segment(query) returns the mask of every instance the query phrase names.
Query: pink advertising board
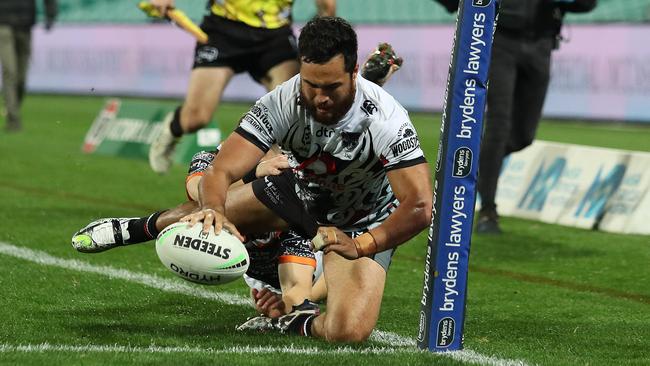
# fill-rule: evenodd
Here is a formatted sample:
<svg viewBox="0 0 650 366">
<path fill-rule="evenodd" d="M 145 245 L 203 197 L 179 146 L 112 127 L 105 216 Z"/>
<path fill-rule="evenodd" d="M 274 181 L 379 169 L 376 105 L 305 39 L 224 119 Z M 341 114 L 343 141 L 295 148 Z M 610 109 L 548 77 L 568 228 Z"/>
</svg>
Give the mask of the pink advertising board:
<svg viewBox="0 0 650 366">
<path fill-rule="evenodd" d="M 29 89 L 33 91 L 109 95 L 138 95 L 180 97 L 185 93 L 192 60 L 194 43 L 191 37 L 178 29 L 165 24 L 152 25 L 60 26 L 48 34 L 38 27 L 34 33 L 32 65 L 29 77 Z M 650 122 L 650 49 L 647 42 L 650 37 L 650 25 L 637 26 L 629 25 L 576 25 L 565 27 L 563 34 L 567 40 L 553 56 L 552 79 L 545 107 L 545 117 L 630 120 Z M 405 65 L 387 85 L 387 89 L 408 108 L 420 110 L 441 110 L 454 28 L 449 25 L 405 26 L 361 26 L 356 27 L 359 37 L 359 51 L 361 60 L 380 42 L 391 42 L 405 61 Z M 254 100 L 263 94 L 264 90 L 243 73 L 237 76 L 226 90 L 225 98 L 231 100 Z"/>
</svg>

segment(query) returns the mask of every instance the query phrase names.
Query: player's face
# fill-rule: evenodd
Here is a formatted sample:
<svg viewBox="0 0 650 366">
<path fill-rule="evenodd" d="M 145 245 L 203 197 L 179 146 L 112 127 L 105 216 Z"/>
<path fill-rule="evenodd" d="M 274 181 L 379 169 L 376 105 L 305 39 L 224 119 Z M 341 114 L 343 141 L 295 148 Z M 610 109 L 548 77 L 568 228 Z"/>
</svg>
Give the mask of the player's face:
<svg viewBox="0 0 650 366">
<path fill-rule="evenodd" d="M 332 125 L 337 123 L 347 112 L 354 101 L 356 76 L 358 70 L 358 64 L 355 68 L 353 73 L 346 72 L 344 66 L 344 58 L 342 54 L 338 54 L 326 63 L 320 64 L 305 62 L 301 62 L 300 74 L 301 78 L 301 102 L 317 122 L 327 125 Z"/>
</svg>

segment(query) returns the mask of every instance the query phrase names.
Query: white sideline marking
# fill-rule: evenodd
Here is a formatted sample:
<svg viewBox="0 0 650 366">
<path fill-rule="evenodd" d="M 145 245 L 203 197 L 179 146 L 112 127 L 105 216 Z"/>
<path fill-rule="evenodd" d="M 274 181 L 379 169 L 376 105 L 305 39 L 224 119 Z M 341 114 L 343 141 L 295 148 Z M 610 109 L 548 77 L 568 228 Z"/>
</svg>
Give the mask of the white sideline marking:
<svg viewBox="0 0 650 366">
<path fill-rule="evenodd" d="M 184 353 L 207 354 L 267 354 L 272 353 L 305 354 L 309 355 L 318 354 L 328 354 L 332 355 L 347 354 L 385 354 L 408 353 L 420 352 L 419 350 L 402 348 L 373 347 L 367 348 L 357 349 L 349 347 L 342 347 L 331 349 L 322 349 L 315 347 L 271 346 L 234 346 L 226 348 L 202 348 L 186 346 L 180 347 L 169 347 L 152 345 L 147 347 L 117 345 L 85 345 L 81 346 L 69 345 L 57 345 L 46 343 L 39 344 L 22 344 L 18 345 L 0 344 L 0 353 L 17 352 L 33 353 L 36 352 L 69 352 L 84 353 L 88 352 L 127 353 Z"/>
<path fill-rule="evenodd" d="M 238 346 L 222 349 L 183 347 L 161 347 L 157 346 L 139 347 L 112 345 L 91 345 L 83 346 L 61 345 L 52 345 L 48 343 L 20 345 L 0 344 L 0 352 L 34 352 L 57 351 L 87 352 L 158 353 L 178 353 L 182 352 L 199 353 L 278 353 L 315 354 L 380 353 L 385 354 L 402 352 L 407 353 L 427 352 L 415 348 L 416 343 L 414 339 L 401 336 L 392 332 L 374 330 L 369 340 L 392 347 L 398 346 L 403 348 L 370 347 L 358 349 L 347 347 L 341 347 L 333 349 L 322 349 L 314 347 L 297 348 L 292 346 L 282 347 L 262 347 Z M 210 291 L 182 282 L 173 281 L 156 276 L 107 266 L 97 266 L 78 260 L 58 258 L 44 252 L 12 245 L 4 242 L 0 242 L 0 253 L 40 264 L 72 270 L 97 274 L 137 283 L 164 291 L 177 293 L 217 301 L 231 305 L 240 305 L 251 306 L 251 302 L 248 298 L 235 294 L 222 292 L 218 293 Z M 459 361 L 484 365 L 501 366 L 527 366 L 526 362 L 519 360 L 502 359 L 497 357 L 483 355 L 474 351 L 465 349 L 460 351 L 437 353 L 438 355 L 452 358 Z"/>
</svg>

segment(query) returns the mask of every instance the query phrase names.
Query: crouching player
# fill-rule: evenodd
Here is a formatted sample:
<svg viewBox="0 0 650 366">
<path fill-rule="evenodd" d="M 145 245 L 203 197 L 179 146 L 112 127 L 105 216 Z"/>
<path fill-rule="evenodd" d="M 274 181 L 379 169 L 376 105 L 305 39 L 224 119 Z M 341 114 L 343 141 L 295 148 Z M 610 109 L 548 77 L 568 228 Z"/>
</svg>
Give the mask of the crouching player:
<svg viewBox="0 0 650 366">
<path fill-rule="evenodd" d="M 251 263 L 244 279 L 251 290 L 251 296 L 258 312 L 270 318 L 276 318 L 291 311 L 293 306 L 303 305 L 317 310 L 317 306 L 310 302 L 320 300 L 326 297 L 325 281 L 322 277 L 322 252 L 314 253 L 311 248 L 311 241 L 302 237 L 294 231 L 281 232 L 276 231 L 249 237 L 245 244 L 249 254 Z M 199 192 L 199 185 L 205 171 L 211 164 L 218 151 L 211 152 L 201 151 L 193 156 L 186 181 L 186 192 L 189 200 L 198 202 Z M 272 153 L 264 160 L 246 177 L 245 181 L 268 175 L 277 175 L 289 166 L 286 155 Z M 234 187 L 244 184 L 244 180 L 233 184 Z"/>
<path fill-rule="evenodd" d="M 245 242 L 251 262 L 244 279 L 251 289 L 251 295 L 255 307 L 258 312 L 270 318 L 276 318 L 291 311 L 293 306 L 303 305 L 317 312 L 318 307 L 312 302 L 326 297 L 325 283 L 323 279 L 318 280 L 322 271 L 322 252 L 314 253 L 311 248 L 311 241 L 303 238 L 293 231 L 271 232 L 250 236 Z M 72 245 L 76 250 L 86 253 L 97 253 L 120 246 L 147 242 L 155 238 L 164 227 L 178 220 L 178 215 L 174 214 L 176 208 L 155 213 L 141 218 L 110 218 L 93 221 L 74 235 L 72 239 Z M 219 150 L 211 152 L 201 151 L 193 156 L 186 179 L 186 192 L 189 202 L 180 206 L 188 206 L 199 199 L 199 185 L 205 171 L 209 168 Z M 286 156 L 271 152 L 244 179 L 232 184 L 233 189 L 257 178 L 269 175 L 278 175 L 289 166 Z"/>
</svg>

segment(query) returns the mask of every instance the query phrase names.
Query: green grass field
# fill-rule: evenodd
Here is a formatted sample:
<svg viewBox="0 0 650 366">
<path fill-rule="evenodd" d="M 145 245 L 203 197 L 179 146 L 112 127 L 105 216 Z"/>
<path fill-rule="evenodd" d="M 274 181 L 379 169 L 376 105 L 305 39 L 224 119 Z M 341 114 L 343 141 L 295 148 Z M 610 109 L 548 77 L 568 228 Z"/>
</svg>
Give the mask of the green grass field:
<svg viewBox="0 0 650 366">
<path fill-rule="evenodd" d="M 244 304 L 247 289 L 242 280 L 222 287 L 206 287 L 187 283 L 172 275 L 160 263 L 150 243 L 93 255 L 77 254 L 69 244 L 72 233 L 96 217 L 141 216 L 153 210 L 169 207 L 184 200 L 183 182 L 185 167 L 178 165 L 165 177 L 150 172 L 147 162 L 81 154 L 80 149 L 85 133 L 103 104 L 102 97 L 28 96 L 24 108 L 25 131 L 16 135 L 0 132 L 0 290 L 0 364 L 55 365 L 133 364 L 178 365 L 222 364 L 401 365 L 529 364 L 552 365 L 650 365 L 650 237 L 615 235 L 510 218 L 502 219 L 503 236 L 475 236 L 472 243 L 465 331 L 465 351 L 450 356 L 417 351 L 412 345 L 417 332 L 426 238 L 423 234 L 399 248 L 389 273 L 377 335 L 364 345 L 331 345 L 315 340 L 269 334 L 237 333 L 233 328 L 255 312 Z M 542 139 L 650 152 L 650 126 L 544 121 L 537 136 Z M 435 162 L 440 116 L 415 114 L 413 118 L 430 162 Z M 216 116 L 224 132 L 231 131 L 238 118 L 248 107 L 243 104 L 224 104 Z"/>
</svg>

